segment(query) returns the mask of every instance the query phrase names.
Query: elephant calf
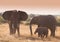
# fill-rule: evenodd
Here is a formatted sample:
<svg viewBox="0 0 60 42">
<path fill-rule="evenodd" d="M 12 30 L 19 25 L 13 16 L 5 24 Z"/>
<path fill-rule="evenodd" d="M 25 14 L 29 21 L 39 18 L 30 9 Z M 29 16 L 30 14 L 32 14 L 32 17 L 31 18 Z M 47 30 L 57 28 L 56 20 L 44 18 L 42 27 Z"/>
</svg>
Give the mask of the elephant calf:
<svg viewBox="0 0 60 42">
<path fill-rule="evenodd" d="M 46 27 L 39 27 L 35 30 L 34 34 L 38 33 L 38 37 L 44 38 L 44 36 L 47 37 L 48 35 L 48 28 Z"/>
</svg>

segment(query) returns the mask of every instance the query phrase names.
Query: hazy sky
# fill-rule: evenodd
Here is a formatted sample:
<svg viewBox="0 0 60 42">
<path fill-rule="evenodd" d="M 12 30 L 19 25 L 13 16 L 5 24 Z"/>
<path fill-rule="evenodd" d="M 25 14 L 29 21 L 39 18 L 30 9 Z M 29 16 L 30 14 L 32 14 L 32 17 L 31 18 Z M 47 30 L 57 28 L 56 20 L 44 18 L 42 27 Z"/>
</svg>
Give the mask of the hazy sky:
<svg viewBox="0 0 60 42">
<path fill-rule="evenodd" d="M 60 0 L 0 0 L 0 11 L 2 12 L 6 10 L 16 10 L 14 9 L 18 10 L 22 10 L 25 11 L 29 14 L 33 13 L 36 14 L 57 14 L 55 15 L 60 14 Z"/>
</svg>

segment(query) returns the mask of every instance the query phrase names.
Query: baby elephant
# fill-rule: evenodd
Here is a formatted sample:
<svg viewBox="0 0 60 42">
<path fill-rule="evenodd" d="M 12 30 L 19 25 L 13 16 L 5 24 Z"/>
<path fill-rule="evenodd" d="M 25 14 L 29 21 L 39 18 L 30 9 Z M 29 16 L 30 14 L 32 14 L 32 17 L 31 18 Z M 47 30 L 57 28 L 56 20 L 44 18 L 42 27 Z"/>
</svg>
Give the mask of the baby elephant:
<svg viewBox="0 0 60 42">
<path fill-rule="evenodd" d="M 34 34 L 38 33 L 38 37 L 39 37 L 43 38 L 48 36 L 48 28 L 46 27 L 38 27 L 34 33 Z"/>
</svg>

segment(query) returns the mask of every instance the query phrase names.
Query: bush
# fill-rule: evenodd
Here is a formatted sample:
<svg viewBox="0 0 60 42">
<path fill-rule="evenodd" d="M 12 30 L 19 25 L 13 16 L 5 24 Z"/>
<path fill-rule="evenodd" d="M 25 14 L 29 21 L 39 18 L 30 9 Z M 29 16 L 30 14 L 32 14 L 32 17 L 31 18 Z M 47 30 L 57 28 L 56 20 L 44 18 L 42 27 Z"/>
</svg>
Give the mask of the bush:
<svg viewBox="0 0 60 42">
<path fill-rule="evenodd" d="M 58 23 L 57 21 L 57 26 L 60 26 L 60 22 Z"/>
<path fill-rule="evenodd" d="M 5 21 L 1 15 L 0 18 L 0 25 L 2 23 L 6 23 L 6 19 Z"/>
</svg>

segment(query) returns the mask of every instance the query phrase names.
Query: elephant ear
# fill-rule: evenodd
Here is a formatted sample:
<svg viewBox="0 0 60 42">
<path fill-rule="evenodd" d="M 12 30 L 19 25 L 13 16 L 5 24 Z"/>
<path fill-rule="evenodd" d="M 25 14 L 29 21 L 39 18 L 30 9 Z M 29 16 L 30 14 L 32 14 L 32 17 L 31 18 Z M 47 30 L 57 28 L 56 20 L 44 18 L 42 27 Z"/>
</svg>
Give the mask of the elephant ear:
<svg viewBox="0 0 60 42">
<path fill-rule="evenodd" d="M 5 20 L 10 20 L 11 12 L 13 11 L 5 11 L 2 16 Z"/>
<path fill-rule="evenodd" d="M 19 17 L 20 15 L 20 20 L 25 21 L 28 17 L 27 13 L 23 11 L 18 11 Z"/>
</svg>

